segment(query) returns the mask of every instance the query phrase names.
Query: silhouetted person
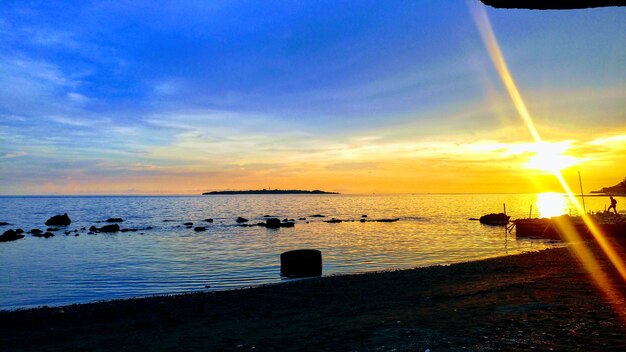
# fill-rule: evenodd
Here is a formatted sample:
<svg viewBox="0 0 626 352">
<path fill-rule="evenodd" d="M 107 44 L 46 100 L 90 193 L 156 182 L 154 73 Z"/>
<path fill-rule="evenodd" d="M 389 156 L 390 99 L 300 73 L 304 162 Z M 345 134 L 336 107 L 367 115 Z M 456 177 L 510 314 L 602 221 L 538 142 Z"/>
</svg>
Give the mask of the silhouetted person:
<svg viewBox="0 0 626 352">
<path fill-rule="evenodd" d="M 613 209 L 616 215 L 617 213 L 618 215 L 616 208 L 617 201 L 611 196 L 610 195 L 611 204 L 608 208 L 607 210 L 610 212 L 610 209 L 613 208 Z"/>
</svg>

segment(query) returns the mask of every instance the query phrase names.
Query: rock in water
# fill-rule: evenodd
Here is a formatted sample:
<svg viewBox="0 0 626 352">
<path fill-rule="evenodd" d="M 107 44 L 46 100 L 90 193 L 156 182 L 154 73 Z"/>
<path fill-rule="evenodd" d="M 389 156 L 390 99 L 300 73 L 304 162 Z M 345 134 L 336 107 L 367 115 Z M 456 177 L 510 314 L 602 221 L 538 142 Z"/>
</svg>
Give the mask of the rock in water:
<svg viewBox="0 0 626 352">
<path fill-rule="evenodd" d="M 125 221 L 121 218 L 109 218 L 104 222 L 111 223 L 122 222 Z"/>
<path fill-rule="evenodd" d="M 249 220 L 242 217 L 238 217 L 236 220 L 237 224 L 238 223 L 248 222 Z"/>
<path fill-rule="evenodd" d="M 276 229 L 281 227 L 281 221 L 277 218 L 270 218 L 266 220 L 266 227 L 269 228 Z"/>
<path fill-rule="evenodd" d="M 68 215 L 66 213 L 63 215 L 56 215 L 52 217 L 45 222 L 45 225 L 50 226 L 65 226 L 70 225 L 71 221 Z"/>
<path fill-rule="evenodd" d="M 109 233 L 121 231 L 119 225 L 115 224 L 112 225 L 106 225 L 98 229 L 101 232 Z"/>
<path fill-rule="evenodd" d="M 208 229 L 205 227 L 196 227 L 195 226 L 194 231 L 198 232 L 205 231 Z"/>
<path fill-rule="evenodd" d="M 503 213 L 495 214 L 496 213 L 492 213 L 480 217 L 479 221 L 483 224 L 501 226 L 507 225 L 509 221 L 510 217 Z"/>
<path fill-rule="evenodd" d="M 0 242 L 5 242 L 12 241 L 23 238 L 25 236 L 20 234 L 19 234 L 14 231 L 11 229 L 10 229 L 6 231 L 1 235 L 0 236 Z"/>
<path fill-rule="evenodd" d="M 0 226 L 10 225 L 9 224 L 8 222 L 0 221 Z"/>
<path fill-rule="evenodd" d="M 281 261 L 281 273 L 288 277 L 297 277 L 320 276 L 322 273 L 322 256 L 321 251 L 313 249 L 301 249 L 299 250 L 294 250 L 282 253 L 280 257 Z"/>
<path fill-rule="evenodd" d="M 209 223 L 213 223 L 213 219 L 211 218 L 207 218 L 209 219 L 205 219 L 204 221 Z"/>
</svg>

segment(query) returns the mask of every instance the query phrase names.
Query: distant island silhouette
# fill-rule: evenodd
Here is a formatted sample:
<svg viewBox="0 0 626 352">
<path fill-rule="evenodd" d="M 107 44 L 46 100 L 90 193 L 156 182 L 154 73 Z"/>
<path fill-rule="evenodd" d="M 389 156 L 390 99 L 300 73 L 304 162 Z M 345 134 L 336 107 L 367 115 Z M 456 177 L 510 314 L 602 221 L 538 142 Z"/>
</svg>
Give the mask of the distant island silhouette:
<svg viewBox="0 0 626 352">
<path fill-rule="evenodd" d="M 623 181 L 614 186 L 609 187 L 605 187 L 598 191 L 592 191 L 589 193 L 600 193 L 604 194 L 621 195 L 626 195 L 626 176 Z"/>
<path fill-rule="evenodd" d="M 224 191 L 215 191 L 205 192 L 201 195 L 230 195 L 253 194 L 340 194 L 337 192 L 329 192 L 318 190 L 308 191 L 310 190 L 281 190 L 275 189 L 273 190 L 264 189 L 260 190 L 246 190 Z"/>
</svg>

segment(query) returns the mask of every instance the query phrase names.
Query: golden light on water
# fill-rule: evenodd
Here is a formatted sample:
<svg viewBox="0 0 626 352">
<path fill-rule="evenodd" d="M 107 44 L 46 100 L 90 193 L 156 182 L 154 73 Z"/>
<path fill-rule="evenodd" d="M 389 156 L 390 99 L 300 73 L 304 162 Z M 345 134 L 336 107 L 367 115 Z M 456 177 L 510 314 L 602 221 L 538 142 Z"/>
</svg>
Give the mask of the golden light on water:
<svg viewBox="0 0 626 352">
<path fill-rule="evenodd" d="M 538 147 L 537 155 L 526 166 L 552 172 L 563 188 L 569 199 L 581 215 L 583 221 L 606 256 L 614 266 L 624 282 L 626 282 L 626 266 L 623 259 L 612 247 L 605 236 L 584 209 L 561 174 L 561 170 L 574 160 L 566 158 L 560 151 L 550 150 L 543 151 L 539 149 L 543 144 L 535 125 L 509 70 L 494 33 L 485 9 L 475 2 L 468 2 L 471 11 L 478 29 L 492 61 L 513 102 L 516 109 L 536 143 Z M 557 230 L 565 241 L 573 244 L 568 247 L 581 263 L 596 285 L 610 301 L 621 318 L 626 322 L 626 303 L 622 293 L 614 288 L 607 276 L 590 249 L 581 241 L 581 237 L 576 228 L 569 219 L 563 218 L 556 222 Z M 546 196 L 546 202 L 554 202 L 554 200 L 549 200 Z M 556 204 L 548 207 L 557 208 Z"/>
<path fill-rule="evenodd" d="M 537 209 L 539 217 L 548 217 L 559 216 L 565 214 L 567 210 L 567 204 L 566 200 L 562 194 L 555 193 L 551 192 L 542 193 L 537 196 Z"/>
</svg>

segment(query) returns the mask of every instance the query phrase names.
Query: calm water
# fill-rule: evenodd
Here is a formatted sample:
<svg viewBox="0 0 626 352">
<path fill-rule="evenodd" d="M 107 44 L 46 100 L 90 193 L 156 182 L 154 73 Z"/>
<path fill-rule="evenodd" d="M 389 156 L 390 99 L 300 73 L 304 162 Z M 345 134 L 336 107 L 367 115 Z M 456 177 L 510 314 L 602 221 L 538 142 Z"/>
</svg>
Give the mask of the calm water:
<svg viewBox="0 0 626 352">
<path fill-rule="evenodd" d="M 0 197 L 0 220 L 11 223 L 0 230 L 19 227 L 27 231 L 33 228 L 46 229 L 45 220 L 55 214 L 69 213 L 72 222 L 67 231 L 91 226 L 110 217 L 124 217 L 123 228 L 154 228 L 141 232 L 89 235 L 83 230 L 78 237 L 63 234 L 64 229 L 50 239 L 36 238 L 28 234 L 21 240 L 0 244 L 0 309 L 46 305 L 50 306 L 109 299 L 203 290 L 220 290 L 281 281 L 279 255 L 283 251 L 302 248 L 315 248 L 323 251 L 324 275 L 361 272 L 444 264 L 542 249 L 554 245 L 539 240 L 517 239 L 500 228 L 481 225 L 467 219 L 491 212 L 501 212 L 503 202 L 512 218 L 527 217 L 531 203 L 535 214 L 550 215 L 569 212 L 570 205 L 560 195 L 331 195 L 133 197 Z M 265 214 L 286 218 L 307 217 L 310 223 L 298 221 L 295 227 L 272 230 L 259 227 L 239 227 L 235 222 L 237 215 L 261 222 Z M 336 224 L 323 223 L 324 219 L 308 217 L 313 214 L 321 214 L 344 219 L 359 219 L 363 213 L 370 218 L 401 218 L 396 223 L 371 223 L 347 222 Z M 606 198 L 586 198 L 587 209 L 603 210 Z M 180 225 L 189 221 L 209 228 L 207 232 L 195 232 Z M 216 221 L 212 224 L 202 223 L 208 216 Z M 626 204 L 626 199 L 618 198 L 619 204 Z"/>
</svg>

